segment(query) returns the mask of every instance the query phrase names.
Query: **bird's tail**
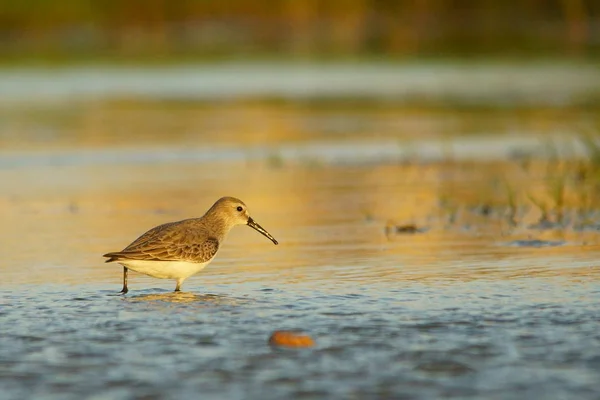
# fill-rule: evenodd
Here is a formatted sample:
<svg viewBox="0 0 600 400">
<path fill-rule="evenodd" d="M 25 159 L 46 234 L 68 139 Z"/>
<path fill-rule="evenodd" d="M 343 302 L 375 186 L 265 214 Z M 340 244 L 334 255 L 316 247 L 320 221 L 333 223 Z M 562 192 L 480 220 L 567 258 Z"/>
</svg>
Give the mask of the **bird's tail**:
<svg viewBox="0 0 600 400">
<path fill-rule="evenodd" d="M 108 254 L 104 254 L 103 257 L 108 257 L 108 259 L 104 262 L 108 263 L 111 262 L 118 261 L 120 258 L 118 254 L 119 253 L 106 253 Z"/>
</svg>

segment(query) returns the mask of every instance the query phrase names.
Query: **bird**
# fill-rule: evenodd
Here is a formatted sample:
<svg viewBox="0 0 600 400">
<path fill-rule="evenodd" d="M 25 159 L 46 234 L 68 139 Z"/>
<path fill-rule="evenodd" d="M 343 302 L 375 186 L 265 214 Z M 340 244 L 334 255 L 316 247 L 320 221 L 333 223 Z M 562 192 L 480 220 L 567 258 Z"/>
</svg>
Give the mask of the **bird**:
<svg viewBox="0 0 600 400">
<path fill-rule="evenodd" d="M 202 217 L 186 219 L 157 226 L 144 233 L 121 251 L 107 253 L 102 256 L 108 258 L 105 262 L 117 262 L 123 266 L 123 287 L 120 293 L 124 294 L 128 293 L 128 269 L 157 278 L 166 279 L 174 279 L 176 283 L 175 292 L 181 292 L 181 286 L 186 279 L 204 269 L 214 258 L 230 230 L 237 225 L 248 225 L 269 239 L 277 246 L 278 241 L 268 232 L 250 217 L 246 204 L 239 199 L 232 197 L 222 197 L 214 203 Z"/>
</svg>

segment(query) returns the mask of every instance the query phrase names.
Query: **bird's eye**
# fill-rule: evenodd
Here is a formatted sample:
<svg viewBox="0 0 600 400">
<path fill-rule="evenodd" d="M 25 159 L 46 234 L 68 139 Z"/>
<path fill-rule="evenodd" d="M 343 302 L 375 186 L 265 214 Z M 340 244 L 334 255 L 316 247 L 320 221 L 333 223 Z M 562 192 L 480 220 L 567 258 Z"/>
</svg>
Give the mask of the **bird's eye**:
<svg viewBox="0 0 600 400">
<path fill-rule="evenodd" d="M 242 212 L 243 210 L 244 209 L 240 206 L 238 206 L 237 209 L 238 212 Z"/>
</svg>

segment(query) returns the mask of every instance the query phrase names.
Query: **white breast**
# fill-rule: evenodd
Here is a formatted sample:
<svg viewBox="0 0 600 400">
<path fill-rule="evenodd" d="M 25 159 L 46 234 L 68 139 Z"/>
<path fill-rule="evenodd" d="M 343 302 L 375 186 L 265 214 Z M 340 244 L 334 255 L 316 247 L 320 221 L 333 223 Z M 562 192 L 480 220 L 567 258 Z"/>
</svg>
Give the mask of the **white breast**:
<svg viewBox="0 0 600 400">
<path fill-rule="evenodd" d="M 180 261 L 158 261 L 136 260 L 118 260 L 119 263 L 134 271 L 148 275 L 156 278 L 167 279 L 185 279 L 199 272 L 207 266 L 210 262 L 199 263 Z"/>
</svg>

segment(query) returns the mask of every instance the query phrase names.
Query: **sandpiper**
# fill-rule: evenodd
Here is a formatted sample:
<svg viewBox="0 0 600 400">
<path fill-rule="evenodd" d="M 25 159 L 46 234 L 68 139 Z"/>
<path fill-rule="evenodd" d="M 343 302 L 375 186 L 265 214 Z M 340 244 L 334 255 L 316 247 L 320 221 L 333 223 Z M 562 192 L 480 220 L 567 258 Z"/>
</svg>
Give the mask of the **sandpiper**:
<svg viewBox="0 0 600 400">
<path fill-rule="evenodd" d="M 223 197 L 215 202 L 213 206 L 200 218 L 193 218 L 164 224 L 154 227 L 142 235 L 121 251 L 108 253 L 103 256 L 109 258 L 106 262 L 116 261 L 124 266 L 122 294 L 128 293 L 127 281 L 128 269 L 157 278 L 176 280 L 176 292 L 181 290 L 181 286 L 184 280 L 205 268 L 213 259 L 229 231 L 236 225 L 248 225 L 271 240 L 274 244 L 278 244 L 276 239 L 250 217 L 246 206 L 241 200 L 231 197 Z"/>
</svg>

